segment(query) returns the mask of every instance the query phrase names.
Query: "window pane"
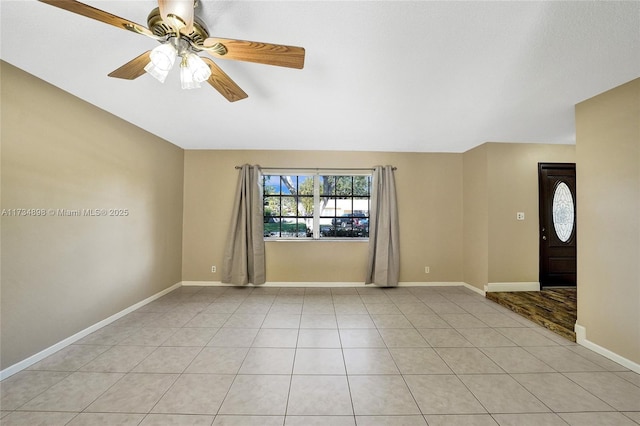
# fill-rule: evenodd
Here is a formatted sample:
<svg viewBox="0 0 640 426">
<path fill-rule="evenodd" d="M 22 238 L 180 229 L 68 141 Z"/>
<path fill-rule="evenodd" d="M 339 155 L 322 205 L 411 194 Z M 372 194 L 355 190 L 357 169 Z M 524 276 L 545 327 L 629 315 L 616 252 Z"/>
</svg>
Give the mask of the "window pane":
<svg viewBox="0 0 640 426">
<path fill-rule="evenodd" d="M 264 237 L 275 237 L 279 236 L 280 232 L 280 218 L 272 217 L 265 217 L 264 224 Z"/>
<path fill-rule="evenodd" d="M 362 196 L 370 196 L 370 186 L 371 176 L 355 176 L 353 184 L 353 195 Z"/>
<path fill-rule="evenodd" d="M 313 219 L 298 219 L 298 234 L 297 236 L 302 238 L 307 237 L 311 237 L 312 233 Z"/>
<path fill-rule="evenodd" d="M 298 237 L 306 237 L 306 225 L 303 223 L 298 223 L 298 219 L 294 218 L 283 218 L 280 225 L 281 237 L 293 238 Z"/>
<path fill-rule="evenodd" d="M 335 194 L 335 176 L 320 176 L 320 196 L 329 196 Z"/>
<path fill-rule="evenodd" d="M 298 195 L 308 195 L 313 196 L 314 186 L 314 176 L 298 176 Z"/>
<path fill-rule="evenodd" d="M 353 208 L 352 199 L 347 197 L 341 197 L 336 199 L 336 216 L 344 216 L 352 213 L 353 212 Z"/>
<path fill-rule="evenodd" d="M 313 217 L 314 211 L 314 200 L 313 196 L 302 196 L 298 198 L 299 202 L 299 215 L 306 217 Z"/>
<path fill-rule="evenodd" d="M 283 196 L 282 199 L 282 210 L 281 215 L 284 216 L 296 216 L 297 214 L 297 205 L 295 197 L 287 196 Z"/>
<path fill-rule="evenodd" d="M 335 198 L 323 197 L 320 204 L 321 209 L 320 214 L 322 216 L 331 216 L 331 217 L 335 216 L 336 208 Z"/>
<path fill-rule="evenodd" d="M 333 226 L 329 225 L 322 225 L 321 223 L 320 232 L 321 237 L 335 237 L 336 235 L 336 230 Z"/>
<path fill-rule="evenodd" d="M 264 216 L 281 216 L 280 209 L 280 197 L 276 196 L 264 196 Z"/>
<path fill-rule="evenodd" d="M 281 188 L 282 194 L 297 194 L 297 176 L 281 176 L 280 178 Z"/>
<path fill-rule="evenodd" d="M 368 217 L 369 215 L 369 198 L 361 197 L 353 197 L 353 212 L 355 216 Z"/>
<path fill-rule="evenodd" d="M 280 176 L 271 176 L 265 175 L 267 176 L 263 176 L 264 182 L 264 195 L 275 195 L 280 194 Z"/>
<path fill-rule="evenodd" d="M 353 191 L 353 176 L 336 176 L 336 195 L 352 195 Z"/>
</svg>

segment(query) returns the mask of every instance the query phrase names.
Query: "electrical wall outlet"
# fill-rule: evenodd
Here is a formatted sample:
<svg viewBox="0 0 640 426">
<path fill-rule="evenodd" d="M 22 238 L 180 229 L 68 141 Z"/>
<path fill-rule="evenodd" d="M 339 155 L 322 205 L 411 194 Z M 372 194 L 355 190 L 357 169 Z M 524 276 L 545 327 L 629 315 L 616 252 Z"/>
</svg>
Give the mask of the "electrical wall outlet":
<svg viewBox="0 0 640 426">
<path fill-rule="evenodd" d="M 429 266 L 425 266 L 424 271 L 426 273 L 430 273 L 430 268 Z"/>
<path fill-rule="evenodd" d="M 517 217 L 517 220 L 521 221 L 525 220 L 525 213 L 523 212 L 517 212 L 516 219 Z"/>
<path fill-rule="evenodd" d="M 212 273 L 216 273 L 217 269 L 217 267 L 215 266 L 211 266 L 211 271 Z"/>
</svg>

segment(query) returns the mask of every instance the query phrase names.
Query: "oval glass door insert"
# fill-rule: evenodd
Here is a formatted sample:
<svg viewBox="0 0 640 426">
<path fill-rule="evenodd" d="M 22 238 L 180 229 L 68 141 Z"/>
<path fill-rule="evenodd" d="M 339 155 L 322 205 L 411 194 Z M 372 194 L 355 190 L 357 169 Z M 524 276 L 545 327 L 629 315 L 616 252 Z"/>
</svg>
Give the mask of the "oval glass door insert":
<svg viewBox="0 0 640 426">
<path fill-rule="evenodd" d="M 555 231 L 559 239 L 565 243 L 569 241 L 573 232 L 575 217 L 575 211 L 573 198 L 570 189 L 564 182 L 560 182 L 555 189 L 552 204 L 553 222 Z"/>
</svg>

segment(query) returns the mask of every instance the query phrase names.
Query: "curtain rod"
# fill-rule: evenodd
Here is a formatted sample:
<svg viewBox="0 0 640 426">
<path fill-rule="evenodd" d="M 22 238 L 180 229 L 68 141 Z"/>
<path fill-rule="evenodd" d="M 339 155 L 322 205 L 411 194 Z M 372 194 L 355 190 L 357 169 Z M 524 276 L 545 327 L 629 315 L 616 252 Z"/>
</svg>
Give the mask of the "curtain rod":
<svg viewBox="0 0 640 426">
<path fill-rule="evenodd" d="M 331 167 L 325 168 L 311 168 L 289 167 L 259 167 L 260 169 L 265 170 L 285 170 L 314 171 L 322 171 L 326 170 L 335 171 L 361 171 L 359 170 L 366 171 L 373 171 L 374 168 L 338 168 Z M 243 166 L 235 166 L 235 169 L 241 169 Z M 395 171 L 398 168 L 394 166 L 391 168 Z"/>
</svg>

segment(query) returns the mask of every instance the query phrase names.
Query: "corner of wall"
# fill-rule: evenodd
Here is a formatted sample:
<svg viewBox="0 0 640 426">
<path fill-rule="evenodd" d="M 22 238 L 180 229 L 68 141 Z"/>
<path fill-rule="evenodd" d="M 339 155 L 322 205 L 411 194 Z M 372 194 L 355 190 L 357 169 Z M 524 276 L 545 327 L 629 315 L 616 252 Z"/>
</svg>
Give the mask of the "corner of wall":
<svg viewBox="0 0 640 426">
<path fill-rule="evenodd" d="M 640 374 L 640 364 L 619 355 L 595 343 L 588 340 L 586 327 L 580 325 L 576 322 L 574 329 L 576 336 L 576 343 L 589 349 L 633 371 Z"/>
</svg>

